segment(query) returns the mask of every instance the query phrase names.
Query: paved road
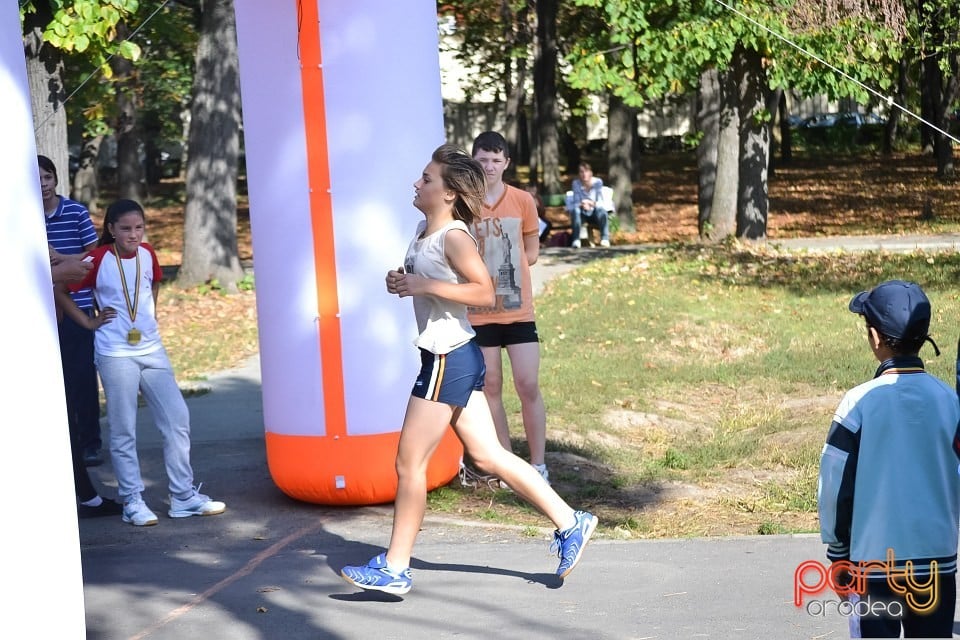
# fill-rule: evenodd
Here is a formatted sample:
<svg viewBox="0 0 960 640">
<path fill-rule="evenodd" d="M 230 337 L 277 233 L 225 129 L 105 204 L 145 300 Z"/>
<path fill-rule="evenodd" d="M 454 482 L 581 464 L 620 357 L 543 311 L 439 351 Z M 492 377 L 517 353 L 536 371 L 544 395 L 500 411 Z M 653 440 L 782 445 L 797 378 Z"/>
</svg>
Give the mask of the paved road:
<svg viewBox="0 0 960 640">
<path fill-rule="evenodd" d="M 228 638 L 232 640 L 392 638 L 616 639 L 679 638 L 846 638 L 846 619 L 834 611 L 816 616 L 792 605 L 794 572 L 800 562 L 824 557 L 818 537 L 806 535 L 640 541 L 627 542 L 600 538 L 591 543 L 576 571 L 561 586 L 553 575 L 557 560 L 548 554 L 549 530 L 533 535 L 522 529 L 428 518 L 415 550 L 413 591 L 402 597 L 359 592 L 336 576 L 341 565 L 369 559 L 389 541 L 390 507 L 328 508 L 294 501 L 281 494 L 271 482 L 265 459 L 258 359 L 253 358 L 241 369 L 218 374 L 205 383 L 210 392 L 189 398 L 194 434 L 193 461 L 204 491 L 229 504 L 222 516 L 173 520 L 165 516 L 161 446 L 146 409 L 140 417 L 139 437 L 148 501 L 161 516 L 158 526 L 137 529 L 116 519 L 80 520 L 80 537 L 88 637 L 92 640 L 132 639 L 183 640 Z M 595 250 L 550 249 L 534 270 L 538 290 L 545 280 L 597 255 Z M 91 470 L 110 490 L 116 491 L 109 464 Z"/>
<path fill-rule="evenodd" d="M 479 525 L 443 518 L 428 518 L 415 550 L 413 591 L 402 597 L 358 592 L 336 576 L 341 565 L 371 558 L 389 540 L 390 507 L 330 508 L 296 502 L 279 493 L 270 479 L 264 453 L 257 359 L 252 359 L 244 369 L 217 375 L 208 382 L 210 393 L 188 399 L 194 423 L 194 468 L 206 491 L 229 504 L 223 516 L 174 520 L 161 515 L 158 526 L 140 529 L 109 519 L 79 521 L 89 639 L 205 639 L 427 638 L 767 638 L 773 628 L 781 638 L 830 637 L 846 628 L 840 616 L 813 617 L 791 605 L 793 572 L 801 561 L 822 557 L 822 547 L 815 536 L 781 536 L 625 542 L 600 538 L 592 542 L 576 571 L 561 585 L 553 575 L 557 560 L 548 554 L 549 532 L 546 528 L 533 537 L 521 528 Z M 166 507 L 160 443 L 144 409 L 139 434 L 145 477 L 153 480 L 144 495 L 157 512 Z M 92 470 L 112 489 L 112 474 L 106 465 Z"/>
</svg>

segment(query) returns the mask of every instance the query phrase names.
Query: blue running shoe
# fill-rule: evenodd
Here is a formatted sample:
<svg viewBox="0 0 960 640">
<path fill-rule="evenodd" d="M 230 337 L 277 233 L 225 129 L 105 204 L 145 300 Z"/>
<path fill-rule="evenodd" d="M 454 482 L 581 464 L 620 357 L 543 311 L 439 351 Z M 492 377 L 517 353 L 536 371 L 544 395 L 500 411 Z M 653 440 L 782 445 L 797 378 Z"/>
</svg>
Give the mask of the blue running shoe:
<svg viewBox="0 0 960 640">
<path fill-rule="evenodd" d="M 557 529 L 554 533 L 554 539 L 550 549 L 551 552 L 556 552 L 561 559 L 556 574 L 563 580 L 574 568 L 580 560 L 583 550 L 593 533 L 598 523 L 598 519 L 592 514 L 582 511 L 575 511 L 576 524 L 561 532 Z"/>
<path fill-rule="evenodd" d="M 406 594 L 412 588 L 412 575 L 409 568 L 398 574 L 389 571 L 384 552 L 372 559 L 364 566 L 344 566 L 341 571 L 341 577 L 350 584 L 365 590 L 375 590 L 398 595 Z"/>
</svg>

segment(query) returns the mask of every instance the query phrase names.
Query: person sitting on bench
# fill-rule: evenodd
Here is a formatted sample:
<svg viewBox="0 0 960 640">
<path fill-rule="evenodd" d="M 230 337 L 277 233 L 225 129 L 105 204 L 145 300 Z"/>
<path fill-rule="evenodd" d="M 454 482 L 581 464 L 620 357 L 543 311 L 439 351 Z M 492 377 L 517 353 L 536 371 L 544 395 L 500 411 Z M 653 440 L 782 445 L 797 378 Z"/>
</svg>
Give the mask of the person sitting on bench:
<svg viewBox="0 0 960 640">
<path fill-rule="evenodd" d="M 573 198 L 568 203 L 568 210 L 571 220 L 572 247 L 581 248 L 581 225 L 586 222 L 601 229 L 601 246 L 610 247 L 609 232 L 608 211 L 604 208 L 602 195 L 603 181 L 599 178 L 594 176 L 590 165 L 582 161 L 579 166 L 579 178 L 572 181 Z"/>
</svg>

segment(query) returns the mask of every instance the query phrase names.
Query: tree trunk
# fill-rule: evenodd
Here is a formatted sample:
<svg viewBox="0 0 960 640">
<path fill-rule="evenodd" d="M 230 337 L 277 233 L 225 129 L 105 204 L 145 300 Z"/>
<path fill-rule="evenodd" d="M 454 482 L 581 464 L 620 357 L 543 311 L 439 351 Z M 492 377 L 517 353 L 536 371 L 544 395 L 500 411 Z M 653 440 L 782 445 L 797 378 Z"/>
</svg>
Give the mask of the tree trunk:
<svg viewBox="0 0 960 640">
<path fill-rule="evenodd" d="M 42 40 L 42 33 L 53 18 L 49 2 L 36 2 L 36 12 L 25 13 L 23 27 L 23 42 L 27 76 L 30 95 L 37 152 L 50 158 L 56 167 L 59 180 L 58 193 L 69 195 L 69 159 L 67 133 L 67 120 L 64 105 L 66 90 L 63 83 L 63 63 L 60 50 Z"/>
<path fill-rule="evenodd" d="M 114 56 L 111 61 L 116 89 L 117 119 L 115 134 L 117 146 L 117 181 L 119 197 L 141 202 L 144 195 L 144 171 L 140 156 L 141 138 L 138 122 L 138 88 L 132 62 L 120 56 Z M 118 39 L 125 39 L 129 31 L 125 21 L 117 25 Z"/>
<path fill-rule="evenodd" d="M 556 31 L 558 0 L 537 0 L 536 5 L 537 25 L 538 55 L 534 65 L 534 86 L 537 108 L 537 125 L 540 159 L 543 172 L 543 183 L 546 194 L 563 192 L 559 174 L 559 137 L 557 129 L 558 118 L 556 101 L 557 91 L 556 77 L 558 62 L 558 47 Z"/>
<path fill-rule="evenodd" d="M 769 153 L 770 128 L 766 110 L 766 85 L 760 52 L 738 46 L 734 53 L 734 66 L 739 92 L 740 144 L 739 181 L 737 227 L 737 237 L 752 240 L 765 240 L 769 204 L 768 199 L 767 180 Z"/>
<path fill-rule="evenodd" d="M 509 146 L 510 158 L 516 158 L 519 152 L 519 135 L 520 113 L 524 103 L 524 92 L 526 67 L 525 63 L 517 61 L 516 80 L 507 87 L 507 95 L 505 105 L 505 118 L 503 134 Z"/>
<path fill-rule="evenodd" d="M 698 179 L 698 230 L 702 241 L 720 241 L 734 234 L 736 229 L 739 141 L 739 121 L 735 107 L 735 90 L 730 73 L 711 69 L 701 73 L 697 96 L 697 128 L 703 135 L 697 149 Z"/>
<path fill-rule="evenodd" d="M 239 146 L 240 94 L 235 20 L 232 0 L 213 0 L 204 4 L 197 54 L 191 109 L 191 124 L 188 142 L 189 162 L 186 173 L 187 200 L 185 213 L 183 259 L 177 282 L 184 286 L 191 286 L 214 279 L 227 291 L 234 291 L 243 273 L 238 256 L 237 231 L 236 189 Z"/>
<path fill-rule="evenodd" d="M 891 106 L 887 114 L 887 120 L 884 130 L 884 135 L 882 147 L 882 154 L 888 156 L 892 154 L 893 148 L 896 141 L 898 132 L 901 115 L 900 109 Z M 909 79 L 909 65 L 906 58 L 901 58 L 898 64 L 898 75 L 897 88 L 894 98 L 895 103 L 899 105 L 905 105 L 906 103 Z"/>
<path fill-rule="evenodd" d="M 515 161 L 511 164 L 515 170 L 516 159 L 520 151 L 520 126 L 522 122 L 521 114 L 525 101 L 525 89 L 527 85 L 527 57 L 517 56 L 514 69 L 512 56 L 506 56 L 504 74 L 506 98 L 505 105 L 505 117 L 503 135 L 509 145 L 510 157 Z M 501 1 L 501 17 L 504 28 L 504 40 L 509 50 L 528 45 L 530 39 L 528 31 L 528 14 L 529 8 L 526 2 L 514 16 L 510 3 L 506 0 Z M 530 181 L 536 183 L 535 178 Z"/>
<path fill-rule="evenodd" d="M 98 159 L 101 145 L 104 138 L 102 134 L 91 138 L 85 139 L 82 146 L 79 161 L 79 167 L 73 179 L 72 186 L 73 198 L 86 204 L 91 216 L 99 215 L 99 207 L 97 201 L 99 194 Z"/>
<path fill-rule="evenodd" d="M 960 91 L 960 69 L 958 69 L 958 56 L 956 52 L 942 54 L 948 57 L 948 66 L 953 72 L 941 81 L 943 90 L 937 110 L 940 128 L 945 131 L 949 131 L 949 110 L 956 100 Z M 956 175 L 952 141 L 946 134 L 938 134 L 936 150 L 937 162 L 937 176 L 941 178 L 954 179 Z"/>
<path fill-rule="evenodd" d="M 920 61 L 919 79 L 920 89 L 920 114 L 923 121 L 936 123 L 935 108 L 935 98 L 932 94 L 935 79 L 939 77 L 939 71 L 936 66 L 936 62 L 931 63 L 930 53 L 920 50 Z M 934 154 L 934 130 L 929 126 L 921 121 L 920 128 L 920 137 L 921 155 Z M 934 74 L 931 79 L 931 70 Z"/>
<path fill-rule="evenodd" d="M 935 14 L 928 3 L 919 0 L 917 5 L 919 23 L 928 25 L 929 50 L 921 50 L 922 104 L 924 108 L 924 118 L 936 126 L 939 130 L 924 125 L 921 129 L 929 135 L 930 148 L 934 154 L 937 166 L 937 176 L 941 178 L 953 178 L 955 173 L 951 140 L 940 131 L 948 130 L 947 114 L 960 89 L 960 83 L 957 52 L 950 49 L 951 43 L 956 42 L 958 36 L 957 27 L 945 24 L 940 16 Z M 945 76 L 944 68 L 951 70 Z"/>
<path fill-rule="evenodd" d="M 788 107 L 786 96 L 786 92 L 780 91 L 780 99 L 778 105 L 778 119 L 780 127 L 780 153 L 781 163 L 786 164 L 792 162 L 792 140 L 793 132 L 790 126 L 789 119 L 790 113 Z"/>
<path fill-rule="evenodd" d="M 769 93 L 766 109 L 770 115 L 770 148 L 768 170 L 768 178 L 774 176 L 776 165 L 776 155 L 773 150 L 778 146 L 782 149 L 784 142 L 784 136 L 788 139 L 789 146 L 789 127 L 786 126 L 786 102 L 785 93 L 782 89 L 778 89 Z M 774 128 L 773 124 L 775 118 L 779 127 Z M 786 129 L 786 136 L 783 134 Z"/>
<path fill-rule="evenodd" d="M 631 157 L 635 160 L 632 164 L 632 171 L 631 178 L 632 182 L 639 182 L 642 176 L 642 168 L 640 160 L 642 152 L 641 141 L 641 137 L 639 131 L 639 120 L 635 117 L 631 122 Z"/>
<path fill-rule="evenodd" d="M 611 94 L 608 101 L 608 178 L 615 194 L 616 214 L 619 221 L 619 229 L 628 232 L 636 232 L 636 223 L 633 208 L 632 194 L 633 134 L 637 113 L 636 109 L 630 107 L 620 98 Z"/>
</svg>

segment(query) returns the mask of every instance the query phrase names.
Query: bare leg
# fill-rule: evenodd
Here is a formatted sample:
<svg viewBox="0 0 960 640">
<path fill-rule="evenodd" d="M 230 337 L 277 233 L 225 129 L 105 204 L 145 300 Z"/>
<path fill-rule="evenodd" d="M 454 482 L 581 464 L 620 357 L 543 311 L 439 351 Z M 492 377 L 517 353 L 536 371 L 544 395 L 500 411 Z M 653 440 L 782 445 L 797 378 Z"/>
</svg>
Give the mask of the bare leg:
<svg viewBox="0 0 960 640">
<path fill-rule="evenodd" d="M 538 377 L 540 358 L 539 342 L 512 344 L 507 347 L 515 385 L 521 404 L 523 424 L 530 452 L 530 464 L 545 464 L 546 414 Z"/>
<path fill-rule="evenodd" d="M 426 506 L 426 472 L 429 461 L 453 416 L 454 409 L 449 405 L 410 396 L 402 427 L 396 463 L 398 478 L 398 488 L 394 506 L 394 519 L 390 544 L 386 556 L 390 565 L 400 568 L 408 567 L 414 544 L 422 522 Z"/>
<path fill-rule="evenodd" d="M 502 398 L 503 377 L 502 370 L 502 353 L 500 347 L 480 347 L 483 357 L 486 370 L 483 392 L 487 400 L 495 427 L 497 437 L 502 447 L 508 451 L 512 449 L 510 439 L 509 428 Z"/>
<path fill-rule="evenodd" d="M 573 525 L 575 521 L 574 511 L 541 477 L 535 469 L 513 453 L 500 446 L 496 438 L 487 401 L 482 392 L 475 391 L 453 425 L 454 429 L 474 463 L 484 472 L 494 474 L 508 484 L 511 489 L 547 516 L 560 531 Z"/>
</svg>

